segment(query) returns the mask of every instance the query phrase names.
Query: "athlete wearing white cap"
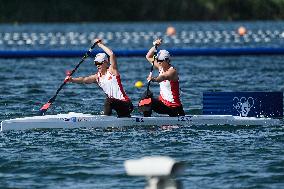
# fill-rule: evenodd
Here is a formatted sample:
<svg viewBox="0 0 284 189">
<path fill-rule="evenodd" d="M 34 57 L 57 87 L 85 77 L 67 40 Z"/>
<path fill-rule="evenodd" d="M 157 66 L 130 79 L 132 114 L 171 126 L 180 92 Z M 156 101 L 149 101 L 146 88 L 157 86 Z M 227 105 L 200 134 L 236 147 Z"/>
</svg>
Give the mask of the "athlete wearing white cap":
<svg viewBox="0 0 284 189">
<path fill-rule="evenodd" d="M 156 57 L 154 57 L 155 45 L 159 47 L 162 43 L 162 39 L 158 39 L 153 42 L 154 46 L 147 52 L 146 58 L 151 64 L 154 63 L 154 68 L 158 69 L 159 73 L 158 77 L 154 77 L 150 74 L 147 79 L 153 82 L 158 82 L 160 86 L 160 94 L 158 98 L 152 98 L 151 107 L 154 111 L 160 114 L 167 114 L 170 116 L 181 116 L 185 115 L 182 104 L 180 100 L 179 87 L 179 78 L 177 70 L 170 64 L 171 59 L 170 54 L 167 50 L 161 50 L 158 52 Z M 151 116 L 151 111 L 144 112 L 144 116 Z"/>
<path fill-rule="evenodd" d="M 113 108 L 117 113 L 118 117 L 130 117 L 130 113 L 133 111 L 133 107 L 132 103 L 130 99 L 126 94 L 123 88 L 117 66 L 117 62 L 116 57 L 112 50 L 105 46 L 100 39 L 96 39 L 97 45 L 106 53 L 98 53 L 94 59 L 94 63 L 97 67 L 98 71 L 96 74 L 85 77 L 71 78 L 73 77 L 67 76 L 65 79 L 66 81 L 74 83 L 82 83 L 87 84 L 96 83 L 105 92 L 106 96 L 104 107 L 104 115 L 111 115 Z"/>
</svg>

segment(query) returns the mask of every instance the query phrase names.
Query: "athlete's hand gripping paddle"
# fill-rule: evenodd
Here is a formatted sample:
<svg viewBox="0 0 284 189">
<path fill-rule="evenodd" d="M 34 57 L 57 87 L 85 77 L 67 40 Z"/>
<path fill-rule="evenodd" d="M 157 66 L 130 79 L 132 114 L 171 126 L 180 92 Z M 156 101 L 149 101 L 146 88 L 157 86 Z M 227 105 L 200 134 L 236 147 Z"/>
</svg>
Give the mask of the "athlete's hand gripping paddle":
<svg viewBox="0 0 284 189">
<path fill-rule="evenodd" d="M 42 106 L 39 112 L 40 115 L 44 115 L 45 113 L 54 101 L 55 101 L 58 94 L 62 89 L 64 85 L 68 82 L 68 79 L 65 79 L 64 81 L 57 90 L 54 96 L 48 100 L 48 102 Z M 96 40 L 98 41 L 95 41 L 88 51 L 85 53 L 81 60 L 72 71 L 68 73 L 68 76 L 71 77 L 79 67 L 84 61 L 84 60 L 90 56 L 92 50 L 97 44 L 101 42 L 101 40 Z"/>
</svg>

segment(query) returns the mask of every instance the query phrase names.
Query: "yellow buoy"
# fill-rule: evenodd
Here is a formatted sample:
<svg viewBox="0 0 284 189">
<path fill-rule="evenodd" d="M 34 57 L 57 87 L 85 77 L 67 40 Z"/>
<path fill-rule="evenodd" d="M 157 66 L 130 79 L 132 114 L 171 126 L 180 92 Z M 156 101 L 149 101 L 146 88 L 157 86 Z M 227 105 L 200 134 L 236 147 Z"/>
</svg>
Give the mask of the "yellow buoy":
<svg viewBox="0 0 284 189">
<path fill-rule="evenodd" d="M 238 33 L 241 37 L 242 36 L 246 34 L 246 28 L 242 26 L 238 28 Z"/>
<path fill-rule="evenodd" d="M 143 87 L 143 82 L 141 81 L 137 81 L 135 84 L 136 89 L 137 88 L 139 88 Z"/>
<path fill-rule="evenodd" d="M 176 30 L 173 26 L 169 26 L 166 31 L 167 36 L 172 36 L 176 34 Z"/>
</svg>

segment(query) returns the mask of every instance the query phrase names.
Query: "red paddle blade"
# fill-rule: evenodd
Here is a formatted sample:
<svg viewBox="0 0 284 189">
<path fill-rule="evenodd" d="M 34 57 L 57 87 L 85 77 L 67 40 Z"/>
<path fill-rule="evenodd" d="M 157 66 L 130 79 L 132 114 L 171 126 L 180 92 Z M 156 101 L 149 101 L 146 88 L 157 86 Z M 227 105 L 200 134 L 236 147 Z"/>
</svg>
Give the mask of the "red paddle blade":
<svg viewBox="0 0 284 189">
<path fill-rule="evenodd" d="M 148 99 L 144 99 L 140 100 L 139 104 L 138 105 L 138 106 L 142 106 L 151 104 L 152 101 L 151 98 L 146 98 Z"/>
<path fill-rule="evenodd" d="M 46 103 L 45 106 L 44 104 L 40 110 L 46 110 L 50 107 L 51 103 Z"/>
<path fill-rule="evenodd" d="M 40 115 L 43 115 L 47 110 L 50 106 L 52 104 L 49 102 L 45 104 L 44 104 L 40 110 Z"/>
</svg>

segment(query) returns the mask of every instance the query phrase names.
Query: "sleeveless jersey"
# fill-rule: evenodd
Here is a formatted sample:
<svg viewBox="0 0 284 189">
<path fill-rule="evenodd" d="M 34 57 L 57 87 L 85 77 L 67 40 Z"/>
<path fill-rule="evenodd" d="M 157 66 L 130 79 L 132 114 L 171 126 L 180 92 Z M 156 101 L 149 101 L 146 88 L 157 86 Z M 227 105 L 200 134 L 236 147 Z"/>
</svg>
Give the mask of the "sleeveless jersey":
<svg viewBox="0 0 284 189">
<path fill-rule="evenodd" d="M 109 98 L 113 98 L 124 101 L 130 101 L 129 97 L 126 94 L 121 83 L 120 75 L 114 76 L 108 69 L 107 72 L 105 75 L 98 73 L 98 77 L 97 81 L 98 85 L 102 88 L 105 93 Z"/>
<path fill-rule="evenodd" d="M 179 81 L 165 80 L 161 82 L 160 83 L 160 93 L 159 100 L 160 100 L 167 106 L 172 107 L 176 107 L 181 106 L 181 103 L 179 95 Z M 159 75 L 163 74 L 164 72 L 164 71 L 161 67 L 159 70 Z M 173 68 L 172 66 L 171 68 Z"/>
</svg>

